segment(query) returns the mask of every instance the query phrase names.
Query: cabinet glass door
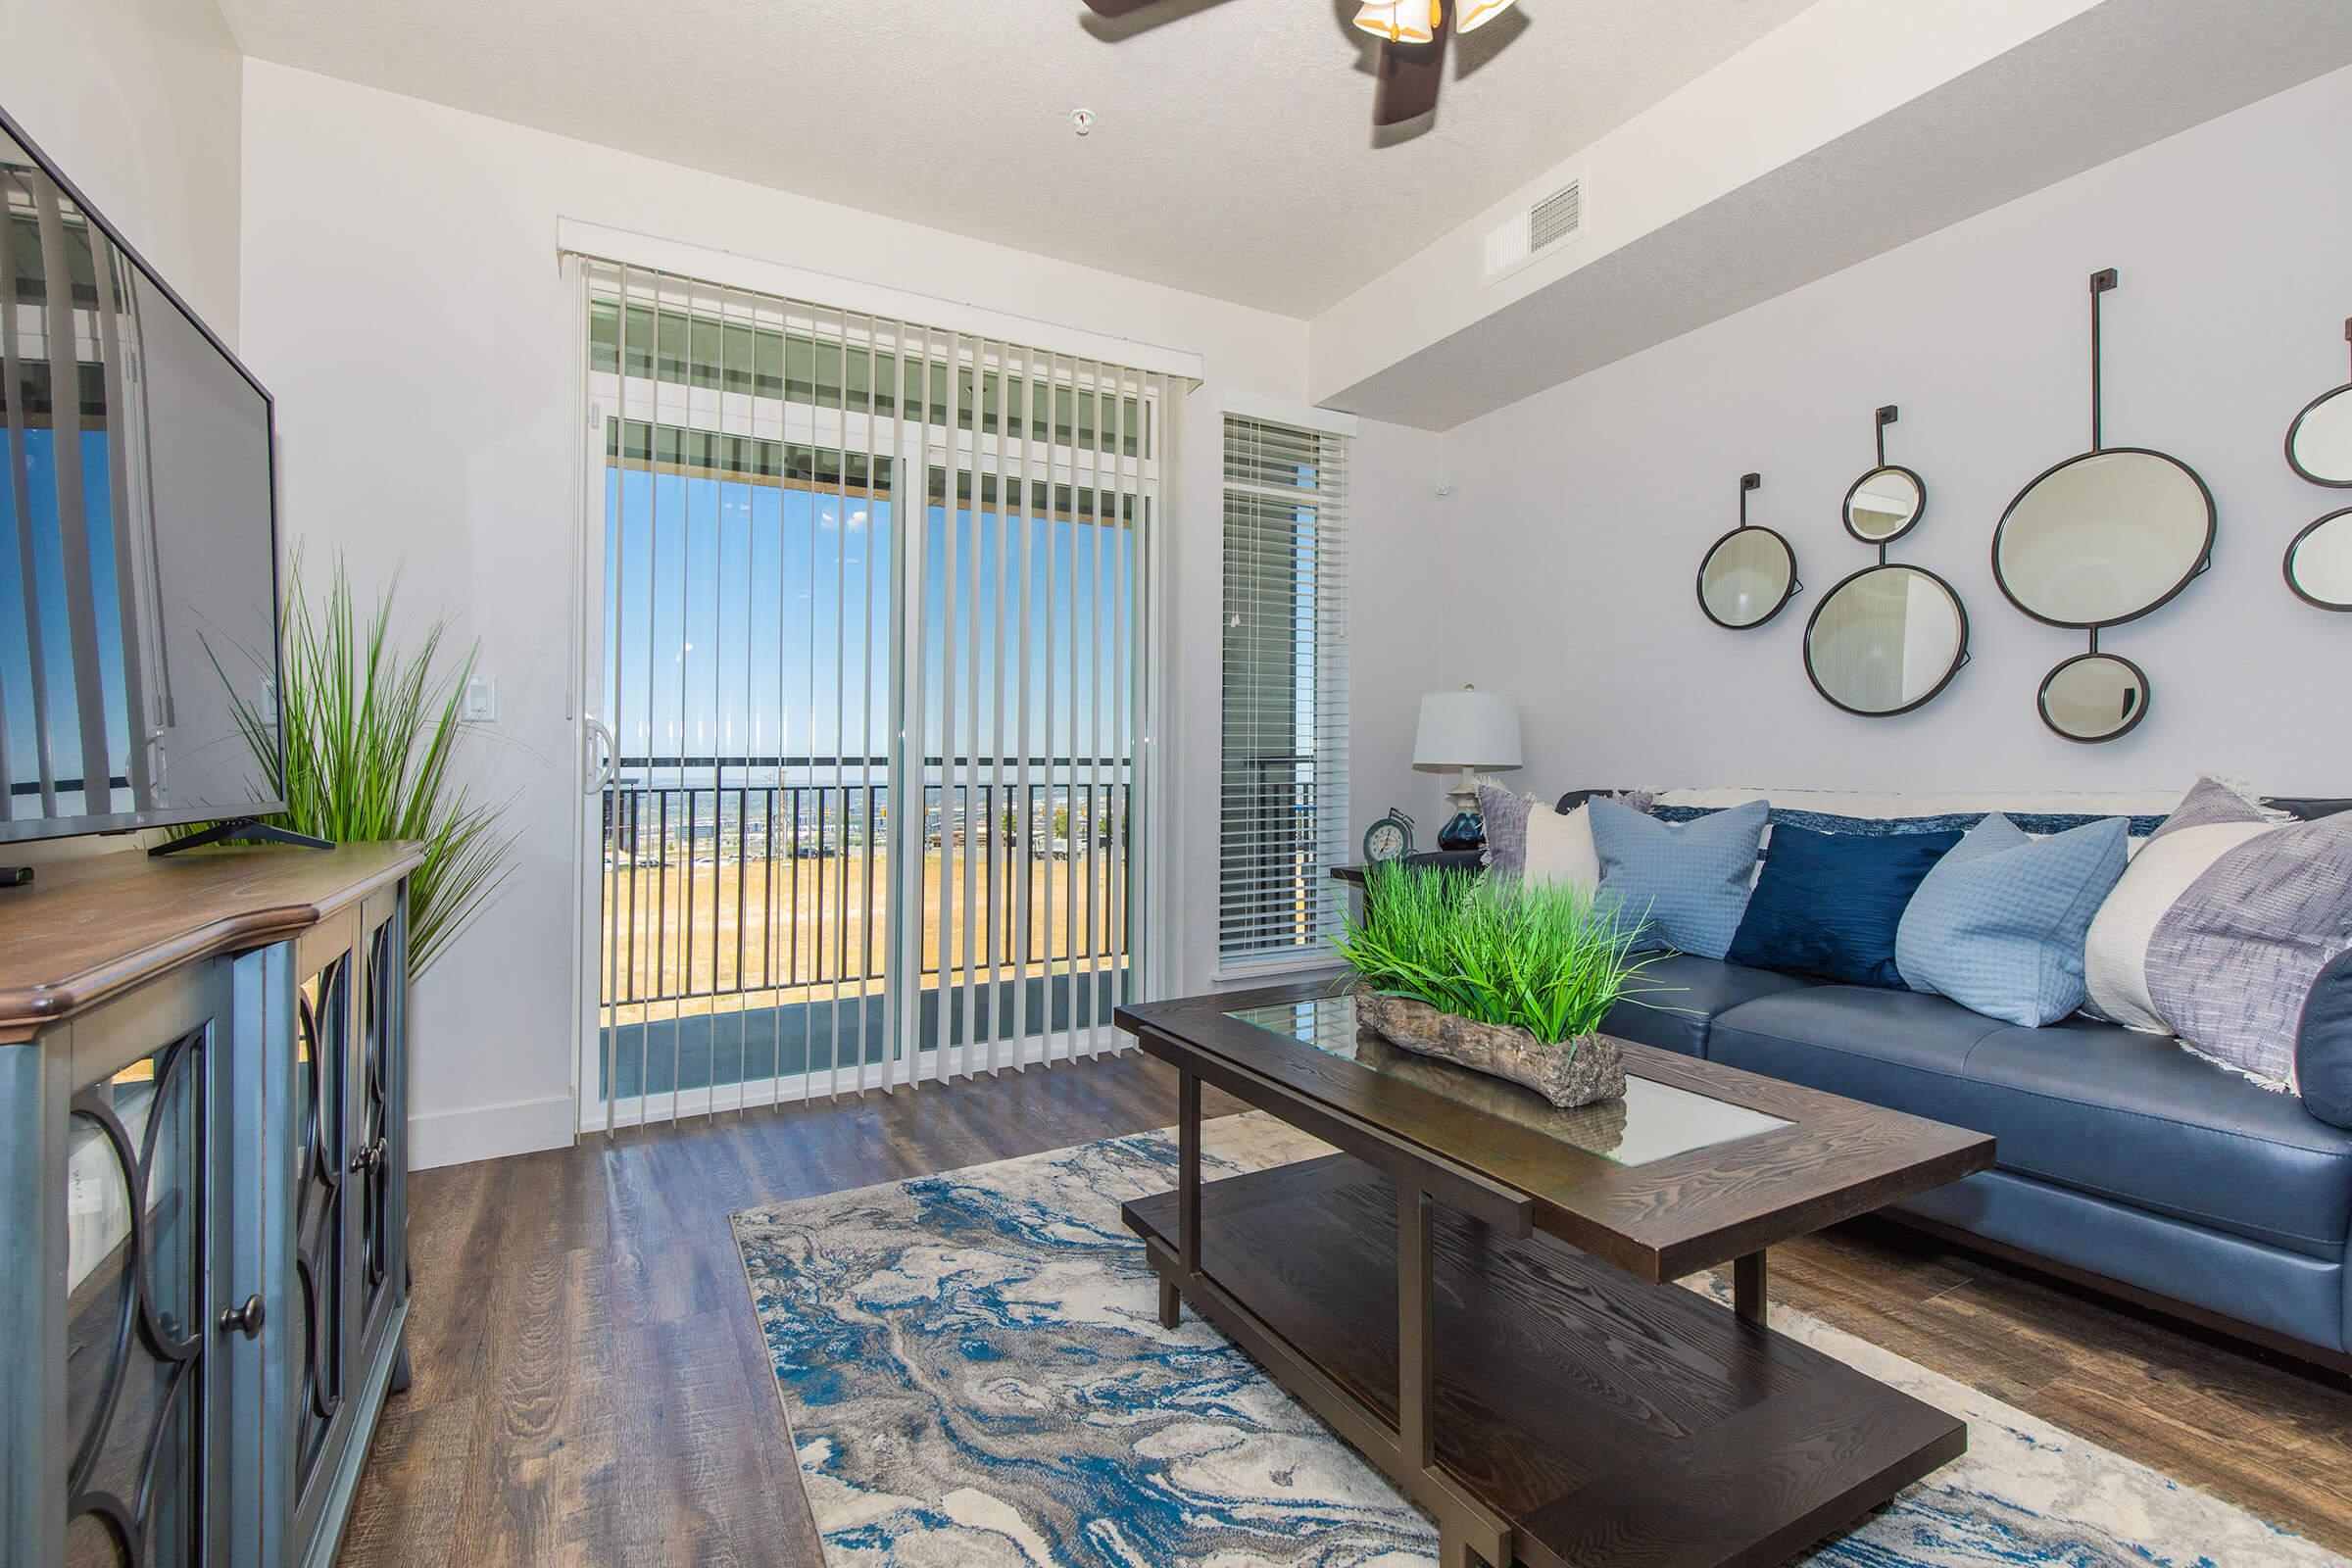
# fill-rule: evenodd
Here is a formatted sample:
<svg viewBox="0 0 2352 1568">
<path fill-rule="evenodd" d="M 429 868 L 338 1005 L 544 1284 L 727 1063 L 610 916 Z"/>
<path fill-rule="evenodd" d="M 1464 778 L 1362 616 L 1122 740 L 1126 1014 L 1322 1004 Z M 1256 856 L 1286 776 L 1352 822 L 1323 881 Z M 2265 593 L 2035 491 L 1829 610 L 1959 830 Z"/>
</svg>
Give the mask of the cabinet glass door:
<svg viewBox="0 0 2352 1568">
<path fill-rule="evenodd" d="M 400 1293 L 401 1283 L 391 1279 L 395 1247 L 392 1180 L 393 1031 L 398 1027 L 399 978 L 395 963 L 393 923 L 388 919 L 364 931 L 368 998 L 353 1087 L 358 1130 L 351 1164 L 358 1181 L 359 1272 L 360 1315 L 365 1341 L 372 1343 L 377 1322 Z"/>
<path fill-rule="evenodd" d="M 298 1491 L 307 1491 L 343 1401 L 346 1387 L 348 1148 L 346 1082 L 351 996 L 351 955 L 339 954 L 300 983 L 296 1014 L 294 1108 L 297 1146 L 292 1316 L 287 1343 L 295 1356 L 293 1442 Z"/>
<path fill-rule="evenodd" d="M 73 1095 L 68 1158 L 68 1564 L 73 1568 L 129 1564 L 165 1568 L 197 1562 L 201 1538 L 206 1337 L 202 1323 L 210 1231 L 205 1174 L 207 1026 L 192 1031 Z"/>
</svg>

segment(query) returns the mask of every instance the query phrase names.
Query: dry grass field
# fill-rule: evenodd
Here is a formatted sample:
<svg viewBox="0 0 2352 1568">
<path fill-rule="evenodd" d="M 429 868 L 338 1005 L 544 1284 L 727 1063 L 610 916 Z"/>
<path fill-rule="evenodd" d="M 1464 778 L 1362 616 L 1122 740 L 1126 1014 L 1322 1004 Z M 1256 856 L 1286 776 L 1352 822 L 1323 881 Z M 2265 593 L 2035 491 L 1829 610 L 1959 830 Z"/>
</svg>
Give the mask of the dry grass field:
<svg viewBox="0 0 2352 1568">
<path fill-rule="evenodd" d="M 864 977 L 882 972 L 888 875 L 887 855 L 689 862 L 681 853 L 665 867 L 609 868 L 604 881 L 602 995 L 662 1000 L 621 1003 L 608 1009 L 607 1023 L 620 1024 L 811 1001 L 858 995 Z M 1016 909 L 1021 862 L 1008 854 L 969 856 L 957 849 L 951 886 L 943 888 L 943 855 L 927 853 L 923 872 L 923 948 L 926 971 L 938 969 L 943 927 L 950 933 L 949 967 L 959 972 L 969 951 L 978 978 L 1012 978 L 1016 914 L 993 918 L 994 909 Z M 1107 854 L 1089 858 L 1082 851 L 1074 859 L 1030 859 L 1028 972 L 1043 973 L 1047 962 L 1105 953 L 1123 939 L 1125 916 L 1114 912 L 1113 900 L 1125 885 Z M 1002 930 L 1001 966 L 990 969 Z"/>
</svg>

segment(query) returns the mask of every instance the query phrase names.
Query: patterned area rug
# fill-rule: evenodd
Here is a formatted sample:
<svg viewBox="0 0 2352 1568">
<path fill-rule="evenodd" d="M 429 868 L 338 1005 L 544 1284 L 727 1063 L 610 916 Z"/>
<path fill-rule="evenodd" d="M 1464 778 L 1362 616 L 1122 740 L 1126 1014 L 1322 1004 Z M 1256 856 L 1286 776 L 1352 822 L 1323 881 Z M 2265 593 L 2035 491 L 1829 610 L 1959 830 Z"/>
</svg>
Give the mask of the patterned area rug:
<svg viewBox="0 0 2352 1568">
<path fill-rule="evenodd" d="M 734 1228 L 830 1568 L 1420 1568 L 1435 1561 L 1435 1530 L 1381 1475 L 1189 1309 L 1174 1333 L 1157 1325 L 1155 1281 L 1116 1209 L 1125 1199 L 1172 1188 L 1176 1151 L 1166 1134 L 1149 1134 L 736 1214 Z M 1802 1562 L 1841 1568 L 2352 1568 L 2344 1559 L 2132 1461 L 1784 1306 L 1774 1310 L 1776 1328 L 1969 1422 L 1970 1451 Z M 1267 1167 L 1328 1152 L 1281 1123 L 1254 1114 L 1209 1122 L 1203 1163 L 1211 1175 Z"/>
</svg>

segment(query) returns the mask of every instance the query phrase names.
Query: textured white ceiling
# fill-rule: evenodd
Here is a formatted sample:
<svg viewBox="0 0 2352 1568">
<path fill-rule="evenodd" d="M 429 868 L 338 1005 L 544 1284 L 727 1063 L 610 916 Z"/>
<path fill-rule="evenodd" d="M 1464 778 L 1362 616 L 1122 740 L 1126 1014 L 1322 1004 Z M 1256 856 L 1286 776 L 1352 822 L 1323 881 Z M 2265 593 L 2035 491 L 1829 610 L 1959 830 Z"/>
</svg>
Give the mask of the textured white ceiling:
<svg viewBox="0 0 2352 1568">
<path fill-rule="evenodd" d="M 1458 44 L 1442 105 L 1423 135 L 1375 145 L 1369 43 L 1348 24 L 1356 0 L 1163 0 L 1174 20 L 1154 27 L 1102 24 L 1076 0 L 220 0 L 246 53 L 612 147 L 1295 316 L 1321 310 L 1802 10 L 1809 0 L 1533 0 Z M 1066 116 L 1081 105 L 1100 117 L 1089 138 L 1075 137 Z"/>
</svg>

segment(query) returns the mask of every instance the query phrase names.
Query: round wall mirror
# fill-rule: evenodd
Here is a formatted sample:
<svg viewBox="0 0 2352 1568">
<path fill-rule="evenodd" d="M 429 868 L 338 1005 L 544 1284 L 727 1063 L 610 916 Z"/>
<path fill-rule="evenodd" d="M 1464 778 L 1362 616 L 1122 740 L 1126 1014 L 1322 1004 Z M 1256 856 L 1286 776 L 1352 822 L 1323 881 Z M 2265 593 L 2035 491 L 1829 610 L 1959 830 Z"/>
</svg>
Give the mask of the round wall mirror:
<svg viewBox="0 0 2352 1568">
<path fill-rule="evenodd" d="M 2114 740 L 2133 729 L 2145 715 L 2150 698 L 2146 674 L 2134 662 L 2112 654 L 2084 653 L 2062 662 L 2044 679 L 2037 698 L 2041 717 L 2050 730 L 2070 740 L 2091 744 Z"/>
<path fill-rule="evenodd" d="M 2181 591 L 2208 560 L 2217 518 L 2211 494 L 2197 474 L 2173 457 L 2144 449 L 2109 448 L 2075 457 L 2038 475 L 2014 499 L 1996 529 L 1992 555 L 1996 579 L 2007 597 L 2023 612 L 2049 624 L 2081 629 L 2114 625 L 2149 613 Z"/>
<path fill-rule="evenodd" d="M 1886 544 L 1906 534 L 1922 519 L 1925 504 L 1924 483 L 1915 471 L 1899 466 L 1883 466 L 1861 476 L 1848 491 L 1843 505 L 1844 527 L 1853 537 L 1867 544 Z"/>
<path fill-rule="evenodd" d="M 2296 473 L 2315 483 L 2334 487 L 2352 487 L 2352 385 L 2343 386 L 2322 395 L 2304 408 L 2290 426 L 2285 443 L 2287 461 Z"/>
<path fill-rule="evenodd" d="M 1706 554 L 1698 573 L 1697 592 L 1704 612 L 1716 623 L 1730 629 L 1747 629 L 1764 624 L 1776 615 L 1798 588 L 1793 554 L 1786 540 L 1774 530 L 1758 526 L 1741 526 L 1720 537 Z"/>
<path fill-rule="evenodd" d="M 1807 626 L 1804 658 L 1809 678 L 1824 698 L 1844 710 L 1866 716 L 1888 716 L 1912 710 L 1938 695 L 1966 661 L 1968 623 L 1963 606 L 1953 589 L 1936 574 L 1914 565 L 1885 564 L 1869 567 L 1845 579 L 1824 598 Z"/>
<path fill-rule="evenodd" d="M 2352 509 L 2341 510 L 2317 519 L 2296 536 L 2286 551 L 2283 565 L 2287 583 L 2296 595 L 2316 607 L 2331 611 L 2352 612 Z"/>
</svg>

